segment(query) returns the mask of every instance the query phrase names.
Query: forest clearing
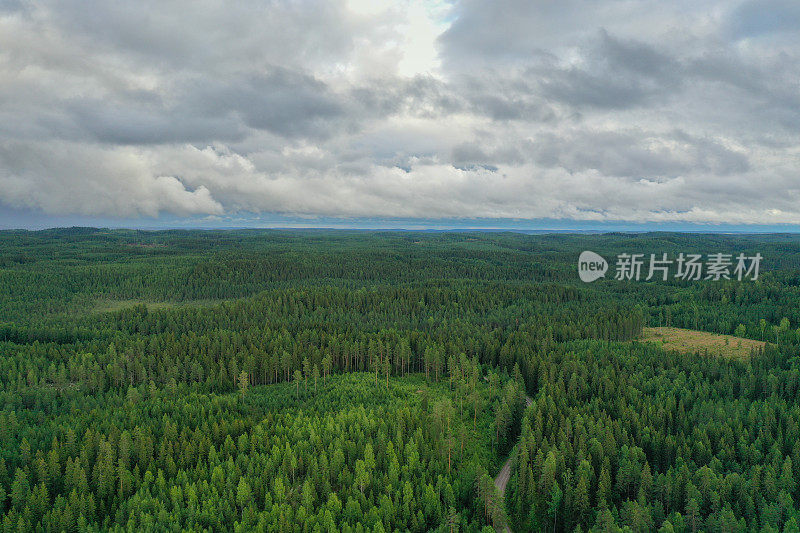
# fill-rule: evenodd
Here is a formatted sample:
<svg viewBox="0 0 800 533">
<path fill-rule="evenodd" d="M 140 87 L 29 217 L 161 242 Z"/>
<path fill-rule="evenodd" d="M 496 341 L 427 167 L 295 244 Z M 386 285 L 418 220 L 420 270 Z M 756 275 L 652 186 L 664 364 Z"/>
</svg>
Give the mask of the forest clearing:
<svg viewBox="0 0 800 533">
<path fill-rule="evenodd" d="M 754 354 L 764 352 L 765 342 L 729 335 L 725 335 L 702 331 L 672 327 L 644 327 L 640 341 L 653 342 L 667 350 L 676 350 L 680 352 L 692 354 L 697 353 L 742 360 L 746 360 Z"/>
</svg>

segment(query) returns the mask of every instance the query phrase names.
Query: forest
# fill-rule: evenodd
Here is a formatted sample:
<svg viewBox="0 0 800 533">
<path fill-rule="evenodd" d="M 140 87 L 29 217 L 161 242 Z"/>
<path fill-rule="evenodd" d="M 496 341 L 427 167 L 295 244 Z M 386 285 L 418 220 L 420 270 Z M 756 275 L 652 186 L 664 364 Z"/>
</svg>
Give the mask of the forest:
<svg viewBox="0 0 800 533">
<path fill-rule="evenodd" d="M 730 235 L 663 233 L 555 234 L 309 230 L 149 231 L 72 228 L 53 230 L 0 232 L 0 528 L 5 531 L 266 531 L 329 532 L 460 531 L 800 532 L 800 237 L 792 235 Z M 578 280 L 577 258 L 586 249 L 610 259 L 621 253 L 762 254 L 761 272 L 756 280 L 616 280 L 612 273 L 590 284 Z M 674 351 L 642 338 L 643 328 L 663 326 L 729 335 L 764 343 L 745 358 Z M 512 471 L 504 493 L 495 486 L 494 478 L 509 457 Z"/>
</svg>

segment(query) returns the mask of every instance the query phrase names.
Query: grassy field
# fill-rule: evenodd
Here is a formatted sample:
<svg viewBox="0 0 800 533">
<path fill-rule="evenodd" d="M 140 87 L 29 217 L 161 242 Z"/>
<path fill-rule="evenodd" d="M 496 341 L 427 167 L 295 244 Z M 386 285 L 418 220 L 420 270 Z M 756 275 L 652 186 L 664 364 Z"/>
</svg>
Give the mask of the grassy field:
<svg viewBox="0 0 800 533">
<path fill-rule="evenodd" d="M 763 349 L 765 342 L 728 335 L 724 335 L 694 330 L 670 327 L 652 327 L 643 329 L 643 334 L 640 340 L 654 342 L 669 350 L 675 350 L 686 353 L 707 353 L 711 355 L 736 359 L 745 359 L 749 357 L 754 349 Z"/>
</svg>

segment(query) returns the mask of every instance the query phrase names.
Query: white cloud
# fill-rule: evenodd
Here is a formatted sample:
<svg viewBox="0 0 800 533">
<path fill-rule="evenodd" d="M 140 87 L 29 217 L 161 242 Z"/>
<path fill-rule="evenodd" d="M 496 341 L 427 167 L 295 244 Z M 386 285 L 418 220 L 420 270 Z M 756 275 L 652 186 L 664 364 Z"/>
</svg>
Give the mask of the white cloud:
<svg viewBox="0 0 800 533">
<path fill-rule="evenodd" d="M 57 141 L 31 143 L 0 143 L 0 188 L 3 192 L 3 200 L 13 207 L 37 208 L 48 214 L 76 213 L 85 215 L 154 216 L 161 212 L 169 212 L 181 215 L 208 214 L 221 214 L 225 209 L 212 198 L 208 188 L 200 183 L 194 189 L 187 189 L 184 183 L 174 176 L 162 174 L 148 162 L 148 153 L 129 147 L 101 147 Z"/>
<path fill-rule="evenodd" d="M 772 0 L 762 7 L 784 17 L 753 16 L 753 2 L 688 2 L 567 0 L 557 3 L 520 0 L 433 2 L 419 0 L 256 2 L 94 3 L 43 0 L 0 10 L 0 204 L 50 213 L 136 217 L 163 213 L 235 217 L 239 212 L 280 213 L 300 216 L 554 218 L 601 220 L 778 223 L 800 223 L 798 168 L 800 121 L 800 31 L 789 22 L 800 13 L 792 3 Z"/>
</svg>

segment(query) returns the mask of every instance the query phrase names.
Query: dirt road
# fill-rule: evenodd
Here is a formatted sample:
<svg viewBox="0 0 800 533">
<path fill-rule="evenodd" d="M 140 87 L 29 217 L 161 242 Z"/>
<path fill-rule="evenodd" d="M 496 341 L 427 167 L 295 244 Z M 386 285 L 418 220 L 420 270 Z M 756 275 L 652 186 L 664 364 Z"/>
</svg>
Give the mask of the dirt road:
<svg viewBox="0 0 800 533">
<path fill-rule="evenodd" d="M 496 486 L 501 496 L 504 495 L 505 489 L 511 474 L 511 466 L 512 458 L 510 455 L 509 457 L 494 480 Z M 532 399 L 526 395 L 526 407 L 529 407 L 532 403 Z M 511 533 L 511 529 L 506 526 L 504 531 L 507 533 Z"/>
</svg>

